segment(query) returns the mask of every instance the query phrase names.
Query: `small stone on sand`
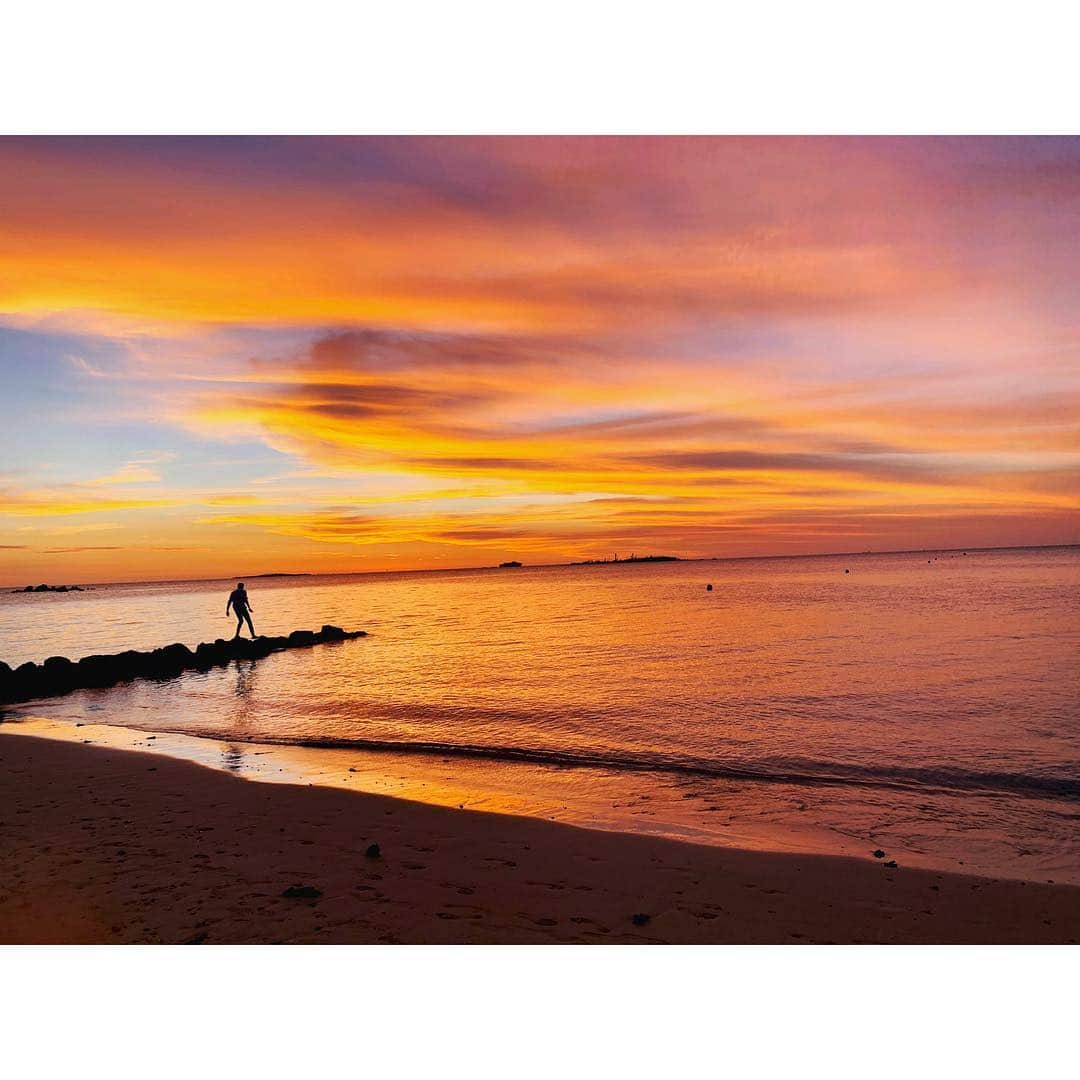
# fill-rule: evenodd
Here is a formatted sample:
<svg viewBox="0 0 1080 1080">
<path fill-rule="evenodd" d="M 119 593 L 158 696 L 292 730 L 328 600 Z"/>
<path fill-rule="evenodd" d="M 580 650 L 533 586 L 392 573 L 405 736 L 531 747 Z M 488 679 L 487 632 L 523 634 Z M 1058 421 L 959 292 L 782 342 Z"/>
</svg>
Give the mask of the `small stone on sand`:
<svg viewBox="0 0 1080 1080">
<path fill-rule="evenodd" d="M 293 885 L 283 891 L 282 896 L 288 898 L 318 898 L 323 895 L 320 889 L 307 885 Z"/>
</svg>

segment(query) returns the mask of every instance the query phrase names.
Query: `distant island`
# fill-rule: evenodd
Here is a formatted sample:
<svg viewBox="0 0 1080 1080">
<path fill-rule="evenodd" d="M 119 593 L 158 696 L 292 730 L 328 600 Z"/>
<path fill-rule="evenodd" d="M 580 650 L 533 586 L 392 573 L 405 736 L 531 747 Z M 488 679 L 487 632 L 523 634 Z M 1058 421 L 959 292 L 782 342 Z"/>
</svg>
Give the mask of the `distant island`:
<svg viewBox="0 0 1080 1080">
<path fill-rule="evenodd" d="M 650 563 L 680 561 L 680 557 L 671 555 L 655 555 L 641 556 L 633 555 L 621 559 L 617 555 L 610 559 L 599 559 L 574 562 L 567 564 L 572 566 L 607 565 L 633 563 Z"/>
<path fill-rule="evenodd" d="M 313 576 L 308 572 L 287 573 L 283 572 L 277 572 L 275 573 L 266 573 L 251 575 L 246 575 L 250 580 L 261 579 L 285 577 L 289 578 L 305 576 Z"/>
<path fill-rule="evenodd" d="M 55 586 L 44 584 L 40 584 L 36 586 L 29 585 L 23 588 L 12 590 L 15 593 L 39 593 L 52 592 L 63 593 L 75 591 L 87 591 L 85 588 L 77 585 L 63 585 Z"/>
<path fill-rule="evenodd" d="M 520 568 L 523 564 L 519 561 L 514 560 L 510 560 L 499 564 L 499 568 Z"/>
</svg>

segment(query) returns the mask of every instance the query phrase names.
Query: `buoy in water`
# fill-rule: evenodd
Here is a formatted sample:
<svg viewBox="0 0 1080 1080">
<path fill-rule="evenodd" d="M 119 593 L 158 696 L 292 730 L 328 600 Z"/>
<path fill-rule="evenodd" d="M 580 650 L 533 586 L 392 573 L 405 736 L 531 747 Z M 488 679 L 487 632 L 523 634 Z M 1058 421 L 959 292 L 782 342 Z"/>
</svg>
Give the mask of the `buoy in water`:
<svg viewBox="0 0 1080 1080">
<path fill-rule="evenodd" d="M 710 583 L 706 585 L 706 591 L 713 591 L 713 585 Z"/>
</svg>

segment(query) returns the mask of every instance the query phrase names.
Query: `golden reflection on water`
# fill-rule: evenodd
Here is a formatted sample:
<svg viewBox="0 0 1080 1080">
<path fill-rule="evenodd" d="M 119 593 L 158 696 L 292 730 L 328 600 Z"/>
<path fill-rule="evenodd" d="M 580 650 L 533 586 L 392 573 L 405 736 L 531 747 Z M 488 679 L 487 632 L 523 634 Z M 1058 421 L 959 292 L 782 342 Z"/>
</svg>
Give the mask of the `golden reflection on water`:
<svg viewBox="0 0 1080 1080">
<path fill-rule="evenodd" d="M 884 556 L 548 569 L 248 582 L 267 634 L 331 623 L 372 631 L 368 639 L 284 653 L 162 683 L 142 682 L 35 704 L 39 716 L 210 736 L 220 765 L 245 776 L 303 778 L 459 805 L 728 842 L 864 852 L 868 841 L 902 851 L 908 861 L 1028 874 L 1028 866 L 1080 873 L 1074 815 L 1080 742 L 1080 678 L 1075 660 L 1080 624 L 1080 553 L 1075 550 Z M 0 600 L 0 633 L 18 650 L 72 655 L 162 644 L 160 627 L 191 644 L 231 631 L 220 619 L 222 583 L 115 589 L 58 598 L 74 606 L 45 618 L 22 597 Z M 329 742 L 347 744 L 334 750 L 301 745 L 269 748 L 257 744 Z M 403 744 L 426 746 L 424 754 L 402 753 Z M 397 749 L 374 754 L 371 743 Z"/>
</svg>

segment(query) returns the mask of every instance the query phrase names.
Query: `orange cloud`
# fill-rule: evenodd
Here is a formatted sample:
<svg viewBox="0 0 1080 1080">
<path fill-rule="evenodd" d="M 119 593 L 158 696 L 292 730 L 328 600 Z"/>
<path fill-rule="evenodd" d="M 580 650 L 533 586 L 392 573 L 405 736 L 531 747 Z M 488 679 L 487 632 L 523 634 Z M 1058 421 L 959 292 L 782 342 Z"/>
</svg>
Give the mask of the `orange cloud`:
<svg viewBox="0 0 1080 1080">
<path fill-rule="evenodd" d="M 12 140 L 0 140 L 0 312 L 27 333 L 64 335 L 62 371 L 27 389 L 25 360 L 7 381 L 33 411 L 64 402 L 63 424 L 87 423 L 79 441 L 56 438 L 59 473 L 48 472 L 50 446 L 11 445 L 0 522 L 70 517 L 72 546 L 59 550 L 36 530 L 2 557 L 20 568 L 41 553 L 104 574 L 120 557 L 79 535 L 87 518 L 108 510 L 119 547 L 145 549 L 138 572 L 166 573 L 169 549 L 190 550 L 199 573 L 233 566 L 217 551 L 240 538 L 259 568 L 373 566 L 528 554 L 553 559 L 652 546 L 692 554 L 977 542 L 1063 542 L 1080 538 L 1080 352 L 1074 331 L 1076 239 L 1070 224 L 1080 167 L 1073 144 L 1036 140 L 466 140 Z M 242 448 L 259 462 L 248 471 L 137 453 L 152 440 L 112 450 L 107 423 L 129 435 L 164 430 L 191 449 Z M 79 405 L 77 391 L 94 392 L 94 407 Z M 35 489 L 33 477 L 68 477 Z"/>
</svg>

